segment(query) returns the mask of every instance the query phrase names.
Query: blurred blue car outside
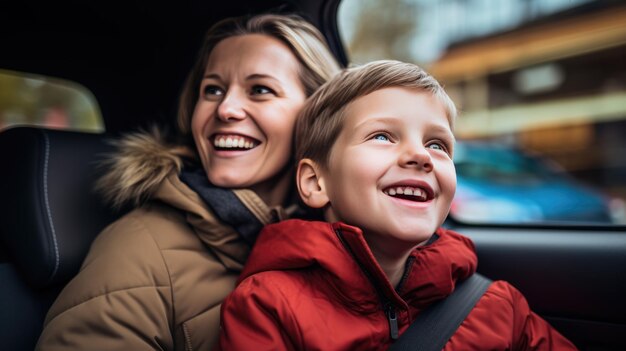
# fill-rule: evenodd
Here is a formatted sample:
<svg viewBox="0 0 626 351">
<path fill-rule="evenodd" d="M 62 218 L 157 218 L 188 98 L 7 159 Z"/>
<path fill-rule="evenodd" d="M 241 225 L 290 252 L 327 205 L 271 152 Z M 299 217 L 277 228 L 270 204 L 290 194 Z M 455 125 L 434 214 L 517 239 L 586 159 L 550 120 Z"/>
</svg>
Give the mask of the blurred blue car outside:
<svg viewBox="0 0 626 351">
<path fill-rule="evenodd" d="M 624 202 L 619 199 L 614 199 L 574 179 L 554 163 L 499 144 L 459 141 L 456 146 L 454 160 L 457 173 L 457 191 L 451 207 L 451 217 L 462 222 L 486 223 L 527 223 L 568 222 L 606 224 L 624 222 Z"/>
</svg>

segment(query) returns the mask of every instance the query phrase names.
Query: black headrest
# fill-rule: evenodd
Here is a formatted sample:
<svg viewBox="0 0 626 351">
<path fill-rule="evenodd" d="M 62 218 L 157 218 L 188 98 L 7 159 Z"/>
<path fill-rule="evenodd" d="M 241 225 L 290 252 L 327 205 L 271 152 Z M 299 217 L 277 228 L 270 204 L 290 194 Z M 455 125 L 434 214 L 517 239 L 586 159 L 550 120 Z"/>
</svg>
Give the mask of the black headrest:
<svg viewBox="0 0 626 351">
<path fill-rule="evenodd" d="M 0 243 L 27 283 L 34 287 L 41 288 L 68 281 L 78 270 L 95 236 L 116 217 L 115 213 L 104 205 L 102 200 L 93 190 L 93 185 L 101 170 L 97 163 L 112 147 L 105 141 L 106 135 L 43 129 L 32 127 L 19 127 L 0 132 L 0 164 L 2 168 L 0 175 Z"/>
</svg>

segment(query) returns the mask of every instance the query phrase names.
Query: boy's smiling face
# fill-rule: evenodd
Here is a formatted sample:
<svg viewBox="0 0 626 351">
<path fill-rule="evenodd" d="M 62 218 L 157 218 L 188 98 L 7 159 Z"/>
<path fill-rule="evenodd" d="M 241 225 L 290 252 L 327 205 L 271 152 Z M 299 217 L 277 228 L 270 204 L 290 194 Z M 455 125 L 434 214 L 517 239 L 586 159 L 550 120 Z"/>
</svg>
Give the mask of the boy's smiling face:
<svg viewBox="0 0 626 351">
<path fill-rule="evenodd" d="M 361 228 L 375 255 L 394 255 L 409 250 L 428 239 L 443 222 L 448 213 L 456 187 L 456 176 L 452 157 L 454 139 L 443 104 L 429 92 L 405 88 L 385 88 L 356 99 L 347 107 L 343 128 L 331 151 L 327 167 L 319 170 L 318 181 L 330 204 L 326 211 L 327 221 L 341 221 Z"/>
</svg>

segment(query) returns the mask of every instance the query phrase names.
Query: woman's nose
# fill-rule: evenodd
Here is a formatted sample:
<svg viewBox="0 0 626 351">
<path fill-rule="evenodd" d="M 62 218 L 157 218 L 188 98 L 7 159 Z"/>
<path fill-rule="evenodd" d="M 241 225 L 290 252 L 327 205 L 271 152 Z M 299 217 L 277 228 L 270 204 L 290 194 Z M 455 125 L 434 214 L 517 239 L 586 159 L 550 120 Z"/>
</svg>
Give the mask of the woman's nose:
<svg viewBox="0 0 626 351">
<path fill-rule="evenodd" d="M 425 171 L 429 172 L 433 170 L 433 162 L 430 154 L 425 146 L 419 145 L 406 145 L 402 151 L 402 153 L 399 158 L 399 163 L 401 167 L 408 168 L 412 168 L 421 169 Z"/>
<path fill-rule="evenodd" d="M 246 118 L 245 102 L 245 98 L 241 93 L 234 91 L 229 91 L 224 97 L 218 106 L 217 111 L 217 115 L 219 119 L 225 122 L 231 122 L 241 120 Z"/>
</svg>

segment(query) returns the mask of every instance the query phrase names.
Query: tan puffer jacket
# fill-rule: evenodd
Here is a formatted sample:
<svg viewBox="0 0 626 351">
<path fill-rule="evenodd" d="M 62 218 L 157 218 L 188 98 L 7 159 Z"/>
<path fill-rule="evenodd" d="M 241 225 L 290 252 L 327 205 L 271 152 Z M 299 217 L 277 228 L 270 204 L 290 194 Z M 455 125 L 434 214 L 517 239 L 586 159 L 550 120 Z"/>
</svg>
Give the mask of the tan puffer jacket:
<svg viewBox="0 0 626 351">
<path fill-rule="evenodd" d="M 120 145 L 120 153 L 113 158 L 113 166 L 101 185 L 107 189 L 108 196 L 119 204 L 127 202 L 144 203 L 106 228 L 95 240 L 78 274 L 64 289 L 49 311 L 36 350 L 206 350 L 211 348 L 218 336 L 220 303 L 233 288 L 249 252 L 249 247 L 232 228 L 219 222 L 201 198 L 177 177 L 183 162 L 157 138 L 146 134 L 138 134 L 126 138 Z M 271 211 L 256 194 L 248 190 L 237 190 L 236 194 L 264 225 L 270 221 Z"/>
</svg>

